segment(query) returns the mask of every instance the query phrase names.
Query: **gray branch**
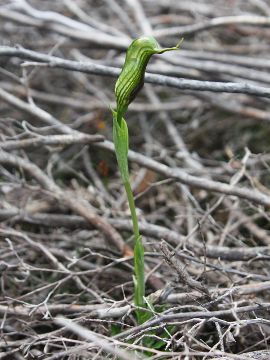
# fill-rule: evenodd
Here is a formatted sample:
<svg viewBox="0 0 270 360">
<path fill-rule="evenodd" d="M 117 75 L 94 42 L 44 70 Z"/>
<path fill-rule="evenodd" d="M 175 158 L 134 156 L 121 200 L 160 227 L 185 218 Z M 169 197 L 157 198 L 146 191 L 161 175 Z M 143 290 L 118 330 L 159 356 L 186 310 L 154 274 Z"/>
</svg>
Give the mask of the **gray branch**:
<svg viewBox="0 0 270 360">
<path fill-rule="evenodd" d="M 224 82 L 217 82 L 193 80 L 146 73 L 145 78 L 145 82 L 172 87 L 182 90 L 205 91 L 215 92 L 238 93 L 246 94 L 270 98 L 270 88 L 253 85 L 246 83 Z M 13 56 L 21 58 L 25 60 L 29 60 L 45 64 L 53 68 L 59 68 L 91 74 L 116 77 L 119 75 L 121 69 L 97 64 L 89 62 L 82 63 L 77 61 L 67 60 L 57 57 L 44 54 L 19 47 L 0 46 L 0 56 Z"/>
</svg>

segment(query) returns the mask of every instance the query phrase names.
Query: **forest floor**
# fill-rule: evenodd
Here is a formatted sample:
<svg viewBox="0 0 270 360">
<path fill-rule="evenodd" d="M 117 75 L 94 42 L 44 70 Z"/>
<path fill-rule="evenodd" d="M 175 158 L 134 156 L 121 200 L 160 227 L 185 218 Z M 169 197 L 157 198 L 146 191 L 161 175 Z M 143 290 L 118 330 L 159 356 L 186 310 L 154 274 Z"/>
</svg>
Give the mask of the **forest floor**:
<svg viewBox="0 0 270 360">
<path fill-rule="evenodd" d="M 101 359 L 266 360 L 270 358 L 270 141 L 270 5 L 268 0 L 201 0 L 179 1 L 154 0 L 0 1 L 0 360 L 58 359 L 73 360 Z M 139 325 L 134 300 L 134 266 L 132 224 L 125 193 L 117 166 L 112 139 L 112 115 L 109 107 L 115 108 L 114 86 L 130 42 L 143 34 L 154 36 L 163 48 L 173 46 L 184 36 L 180 50 L 152 57 L 147 69 L 146 84 L 125 115 L 129 129 L 129 157 L 130 175 L 145 253 L 146 303 L 147 321 Z"/>
</svg>

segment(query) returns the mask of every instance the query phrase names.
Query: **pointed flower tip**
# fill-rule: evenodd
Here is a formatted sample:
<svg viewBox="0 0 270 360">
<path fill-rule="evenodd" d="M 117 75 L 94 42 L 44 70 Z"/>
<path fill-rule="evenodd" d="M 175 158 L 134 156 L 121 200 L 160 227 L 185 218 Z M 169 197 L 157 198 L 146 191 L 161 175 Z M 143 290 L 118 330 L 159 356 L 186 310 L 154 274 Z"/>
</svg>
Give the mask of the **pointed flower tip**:
<svg viewBox="0 0 270 360">
<path fill-rule="evenodd" d="M 175 47 L 167 48 L 159 49 L 161 48 L 156 48 L 154 49 L 155 53 L 160 54 L 164 53 L 169 51 L 178 50 L 184 39 L 184 37 L 182 37 Z"/>
<path fill-rule="evenodd" d="M 175 47 L 178 48 L 179 48 L 183 41 L 184 41 L 184 37 L 182 37 Z"/>
</svg>

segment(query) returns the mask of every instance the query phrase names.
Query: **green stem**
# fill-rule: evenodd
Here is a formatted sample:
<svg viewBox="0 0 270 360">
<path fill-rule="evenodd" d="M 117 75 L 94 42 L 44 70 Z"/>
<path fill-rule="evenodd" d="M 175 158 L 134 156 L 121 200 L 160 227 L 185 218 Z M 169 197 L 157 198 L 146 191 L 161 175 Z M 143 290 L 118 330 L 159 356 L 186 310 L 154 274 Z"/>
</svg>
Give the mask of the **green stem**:
<svg viewBox="0 0 270 360">
<path fill-rule="evenodd" d="M 128 129 L 125 121 L 122 117 L 120 122 L 118 121 L 116 112 L 112 110 L 113 116 L 113 137 L 118 165 L 126 192 L 133 225 L 133 231 L 135 239 L 134 256 L 134 269 L 135 267 L 134 276 L 134 302 L 137 307 L 145 307 L 145 302 L 144 298 L 145 294 L 144 265 L 144 249 L 139 230 L 138 221 L 133 194 L 130 184 L 129 178 L 128 161 Z M 144 311 L 139 308 L 136 312 L 139 324 L 144 323 Z"/>
<path fill-rule="evenodd" d="M 135 272 L 134 277 L 135 291 L 134 302 L 136 306 L 143 307 L 145 306 L 145 302 L 144 298 L 145 294 L 145 290 L 144 267 L 144 248 L 142 243 L 141 236 L 139 231 L 138 220 L 135 205 L 134 198 L 131 187 L 129 181 L 125 181 L 124 184 L 128 200 L 133 226 L 133 232 L 135 237 L 134 258 L 134 264 Z M 143 323 L 143 311 L 137 311 L 137 315 L 139 323 Z"/>
<path fill-rule="evenodd" d="M 145 307 L 145 299 L 144 301 L 145 293 L 145 287 L 144 264 L 144 248 L 142 243 L 141 236 L 139 231 L 138 220 L 135 205 L 133 193 L 129 181 L 125 181 L 124 184 L 128 200 L 133 226 L 133 232 L 135 237 L 134 256 L 134 281 L 135 289 L 134 302 L 136 306 L 141 307 Z M 138 321 L 141 325 L 144 321 L 145 316 L 144 311 L 138 309 L 137 314 Z"/>
<path fill-rule="evenodd" d="M 127 180 L 124 184 L 128 200 L 133 226 L 133 230 L 136 241 L 137 241 L 138 238 L 140 238 L 139 228 L 138 224 L 138 220 L 136 212 L 135 204 L 133 195 L 129 180 L 128 182 Z"/>
</svg>

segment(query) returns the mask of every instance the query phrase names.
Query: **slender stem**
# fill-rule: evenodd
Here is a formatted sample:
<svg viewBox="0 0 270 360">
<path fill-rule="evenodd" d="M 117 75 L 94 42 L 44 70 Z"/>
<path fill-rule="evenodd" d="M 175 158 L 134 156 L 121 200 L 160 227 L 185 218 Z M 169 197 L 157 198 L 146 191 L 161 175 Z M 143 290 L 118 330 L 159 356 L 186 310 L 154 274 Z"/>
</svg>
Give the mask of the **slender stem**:
<svg viewBox="0 0 270 360">
<path fill-rule="evenodd" d="M 112 110 L 113 116 L 113 136 L 115 147 L 115 149 L 118 165 L 126 192 L 133 225 L 133 231 L 135 239 L 134 254 L 134 304 L 140 308 L 145 307 L 145 288 L 144 265 L 144 249 L 140 235 L 134 199 L 129 179 L 128 160 L 128 128 L 125 121 L 122 117 L 120 122 L 118 121 L 116 112 Z M 136 312 L 138 321 L 140 324 L 144 322 L 144 312 L 139 308 Z"/>
<path fill-rule="evenodd" d="M 136 212 L 135 204 L 133 195 L 129 180 L 128 182 L 127 180 L 124 184 L 128 200 L 130 210 L 132 219 L 133 226 L 133 230 L 136 241 L 139 237 L 140 238 L 139 228 L 138 224 L 138 220 Z"/>
<path fill-rule="evenodd" d="M 135 305 L 141 307 L 145 307 L 145 302 L 144 298 L 145 294 L 145 287 L 144 264 L 144 249 L 141 238 L 139 230 L 138 221 L 133 194 L 129 181 L 125 181 L 124 184 L 128 200 L 130 210 L 133 224 L 133 232 L 135 237 L 134 256 L 135 281 L 135 294 L 134 299 Z M 137 311 L 137 314 L 139 323 L 143 323 L 144 314 L 141 311 Z"/>
</svg>

